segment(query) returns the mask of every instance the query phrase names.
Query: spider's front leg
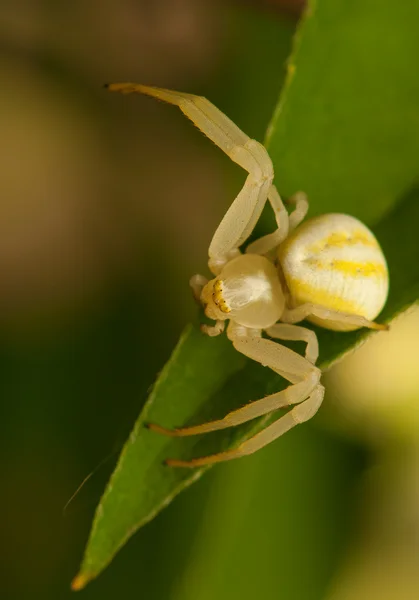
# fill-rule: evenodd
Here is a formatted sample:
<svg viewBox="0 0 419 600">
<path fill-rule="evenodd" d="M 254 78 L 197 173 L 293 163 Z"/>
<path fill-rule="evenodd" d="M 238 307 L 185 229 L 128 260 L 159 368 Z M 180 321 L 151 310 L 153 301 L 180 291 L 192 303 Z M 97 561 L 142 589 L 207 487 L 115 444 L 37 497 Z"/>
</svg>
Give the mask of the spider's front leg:
<svg viewBox="0 0 419 600">
<path fill-rule="evenodd" d="M 124 93 L 139 93 L 149 95 L 178 106 L 187 117 L 193 121 L 196 126 L 235 162 L 249 173 L 244 186 L 226 213 L 214 235 L 209 248 L 209 266 L 214 274 L 218 274 L 224 264 L 231 259 L 252 232 L 268 198 L 274 211 L 278 227 L 278 231 L 266 238 L 263 244 L 264 253 L 269 251 L 286 237 L 288 230 L 288 214 L 276 189 L 272 184 L 274 174 L 271 160 L 264 146 L 255 140 L 251 139 L 223 113 L 205 98 L 191 94 L 130 83 L 115 83 L 107 86 L 110 91 L 118 91 Z"/>
</svg>

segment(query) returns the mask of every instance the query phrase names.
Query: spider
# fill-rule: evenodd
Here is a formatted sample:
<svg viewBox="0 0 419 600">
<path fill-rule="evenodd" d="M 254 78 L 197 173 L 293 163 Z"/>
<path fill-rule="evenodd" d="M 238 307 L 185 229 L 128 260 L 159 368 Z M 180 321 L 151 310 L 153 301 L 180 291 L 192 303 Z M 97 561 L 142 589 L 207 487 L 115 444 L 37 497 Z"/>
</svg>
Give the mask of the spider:
<svg viewBox="0 0 419 600">
<path fill-rule="evenodd" d="M 245 134 L 225 115 L 205 98 L 191 94 L 129 83 L 115 83 L 107 86 L 110 91 L 145 94 L 175 105 L 210 139 L 236 163 L 248 172 L 245 184 L 223 218 L 210 243 L 208 266 L 214 277 L 209 281 L 201 275 L 194 275 L 190 282 L 195 297 L 202 303 L 206 316 L 215 321 L 213 325 L 201 325 L 202 331 L 211 337 L 222 333 L 228 320 L 227 335 L 237 351 L 271 369 L 290 382 L 286 389 L 250 403 L 218 420 L 171 430 L 155 424 L 147 424 L 153 431 L 170 436 L 190 436 L 232 427 L 283 408 L 291 408 L 287 413 L 235 448 L 208 456 L 187 460 L 167 459 L 166 464 L 178 467 L 198 467 L 251 454 L 268 444 L 295 426 L 308 420 L 316 413 L 322 402 L 324 394 L 320 369 L 315 366 L 319 353 L 317 337 L 312 330 L 295 324 L 305 319 L 330 330 L 350 331 L 363 327 L 380 330 L 389 328 L 373 321 L 386 303 L 389 280 L 385 258 L 377 241 L 369 229 L 356 218 L 343 214 L 328 214 L 313 218 L 300 225 L 309 209 L 304 192 L 298 192 L 288 201 L 294 210 L 288 213 L 273 182 L 274 174 L 272 162 L 265 147 Z M 248 245 L 243 255 L 240 249 L 253 230 L 268 199 L 275 215 L 277 230 Z M 306 343 L 305 358 L 272 339 L 302 341 Z"/>
</svg>

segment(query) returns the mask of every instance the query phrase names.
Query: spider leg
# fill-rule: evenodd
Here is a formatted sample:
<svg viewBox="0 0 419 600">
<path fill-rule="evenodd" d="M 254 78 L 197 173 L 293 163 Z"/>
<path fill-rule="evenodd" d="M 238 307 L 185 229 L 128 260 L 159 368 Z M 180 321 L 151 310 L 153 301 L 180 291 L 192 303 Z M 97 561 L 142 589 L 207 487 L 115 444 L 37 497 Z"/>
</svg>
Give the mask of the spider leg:
<svg viewBox="0 0 419 600">
<path fill-rule="evenodd" d="M 208 283 L 208 279 L 200 274 L 196 274 L 191 277 L 189 283 L 190 287 L 191 287 L 194 298 L 199 305 L 201 304 L 200 298 L 203 287 Z"/>
<path fill-rule="evenodd" d="M 282 391 L 253 402 L 237 410 L 228 413 L 224 418 L 195 426 L 169 430 L 156 425 L 148 425 L 154 431 L 170 436 L 181 437 L 205 433 L 235 426 L 287 406 L 300 403 L 312 395 L 314 390 L 319 387 L 323 389 L 319 383 L 321 372 L 304 358 L 291 350 L 274 342 L 267 340 L 255 335 L 238 335 L 236 327 L 229 325 L 229 335 L 236 349 L 251 358 L 271 368 L 294 384 Z M 172 466 L 198 466 L 194 459 L 193 461 L 166 461 Z M 211 456 L 204 459 L 196 459 L 200 461 L 205 460 L 205 463 L 199 462 L 199 464 L 209 464 L 221 460 L 227 460 L 232 451 L 228 451 L 225 458 L 217 458 L 214 462 Z"/>
<path fill-rule="evenodd" d="M 276 215 L 278 228 L 275 232 L 264 236 L 256 240 L 247 246 L 246 253 L 251 253 L 263 255 L 268 254 L 278 247 L 286 238 L 291 230 L 295 229 L 300 222 L 305 218 L 309 208 L 307 197 L 304 192 L 298 192 L 288 199 L 287 203 L 296 205 L 293 211 L 289 216 L 277 191 L 276 187 L 272 185 L 268 195 L 272 207 Z"/>
<path fill-rule="evenodd" d="M 208 456 L 185 461 L 176 459 L 169 459 L 165 462 L 170 466 L 181 467 L 195 467 L 204 466 L 219 462 L 226 461 L 254 453 L 270 443 L 288 431 L 295 426 L 308 420 L 316 413 L 322 402 L 324 394 L 324 387 L 319 384 L 315 388 L 306 401 L 299 404 L 282 417 L 252 437 L 241 444 L 236 448 Z"/>
<path fill-rule="evenodd" d="M 247 246 L 246 253 L 250 253 L 264 255 L 269 253 L 276 248 L 285 240 L 288 235 L 289 229 L 289 217 L 275 185 L 271 185 L 268 195 L 268 198 L 276 216 L 277 230 L 256 240 Z"/>
<path fill-rule="evenodd" d="M 287 203 L 296 205 L 289 217 L 289 228 L 291 232 L 294 229 L 302 222 L 306 215 L 308 211 L 309 205 L 308 201 L 307 196 L 304 192 L 300 191 L 291 196 L 288 200 Z"/>
<path fill-rule="evenodd" d="M 227 154 L 232 151 L 237 146 L 244 146 L 251 139 L 223 113 L 204 97 L 182 92 L 138 84 L 132 83 L 113 83 L 106 86 L 109 91 L 116 91 L 125 94 L 136 93 L 148 95 L 179 107 L 184 114 L 209 138 Z"/>
<path fill-rule="evenodd" d="M 285 239 L 288 229 L 288 216 L 281 199 L 275 188 L 271 188 L 274 173 L 271 159 L 263 145 L 255 140 L 251 139 L 217 108 L 205 98 L 185 93 L 130 83 L 115 83 L 107 86 L 109 90 L 125 93 L 140 93 L 152 96 L 178 106 L 187 117 L 193 121 L 198 128 L 218 146 L 235 162 L 249 173 L 244 186 L 225 215 L 215 233 L 209 247 L 210 267 L 214 274 L 218 273 L 232 251 L 236 251 L 251 233 L 269 196 L 281 234 Z"/>
<path fill-rule="evenodd" d="M 271 337 L 283 340 L 300 341 L 304 341 L 307 343 L 305 355 L 306 359 L 313 364 L 315 364 L 318 358 L 319 352 L 318 340 L 316 334 L 311 330 L 307 328 L 290 324 L 278 323 L 266 329 L 266 333 Z"/>
<path fill-rule="evenodd" d="M 236 410 L 230 412 L 222 419 L 207 422 L 200 425 L 174 429 L 168 429 L 152 423 L 148 424 L 148 428 L 158 433 L 172 437 L 183 437 L 197 435 L 224 429 L 241 424 L 279 409 L 300 402 L 309 395 L 318 378 L 314 373 L 308 379 L 290 386 L 284 390 L 267 396 L 262 399 L 254 401 Z"/>
<path fill-rule="evenodd" d="M 214 337 L 219 335 L 224 332 L 225 325 L 225 321 L 223 320 L 216 320 L 214 325 L 201 324 L 200 328 L 202 332 L 210 337 Z"/>
<path fill-rule="evenodd" d="M 340 323 L 345 326 L 353 326 L 359 328 L 364 327 L 377 330 L 388 330 L 389 326 L 386 324 L 380 324 L 369 320 L 363 317 L 342 312 L 331 310 L 311 303 L 307 303 L 291 309 L 285 309 L 281 316 L 281 320 L 287 323 L 296 323 L 308 317 L 313 316 L 328 321 L 332 321 Z"/>
</svg>

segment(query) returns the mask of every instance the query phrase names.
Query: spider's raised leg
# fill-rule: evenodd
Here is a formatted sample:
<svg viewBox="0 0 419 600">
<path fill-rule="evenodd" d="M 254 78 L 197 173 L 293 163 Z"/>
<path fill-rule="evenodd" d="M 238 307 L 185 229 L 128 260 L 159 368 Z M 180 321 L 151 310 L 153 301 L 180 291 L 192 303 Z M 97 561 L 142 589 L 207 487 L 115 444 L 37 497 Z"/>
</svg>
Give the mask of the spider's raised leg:
<svg viewBox="0 0 419 600">
<path fill-rule="evenodd" d="M 209 248 L 210 267 L 216 275 L 220 268 L 249 236 L 258 220 L 268 196 L 274 210 L 281 236 L 286 237 L 288 229 L 288 215 L 275 188 L 271 189 L 273 177 L 273 168 L 271 160 L 264 146 L 255 140 L 251 139 L 217 108 L 205 98 L 185 93 L 130 83 L 117 83 L 107 86 L 109 90 L 125 93 L 139 93 L 149 95 L 178 106 L 186 116 L 192 120 L 199 129 L 217 145 L 235 162 L 249 173 L 244 186 L 222 220 L 214 235 Z"/>
</svg>

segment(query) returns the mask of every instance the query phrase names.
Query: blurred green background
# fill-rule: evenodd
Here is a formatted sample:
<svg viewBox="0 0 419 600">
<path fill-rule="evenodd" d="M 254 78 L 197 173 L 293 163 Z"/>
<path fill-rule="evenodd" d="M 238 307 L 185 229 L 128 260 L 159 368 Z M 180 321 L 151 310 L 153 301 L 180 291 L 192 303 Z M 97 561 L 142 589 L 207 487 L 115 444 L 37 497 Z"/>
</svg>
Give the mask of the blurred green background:
<svg viewBox="0 0 419 600">
<path fill-rule="evenodd" d="M 125 98 L 104 92 L 103 82 L 132 80 L 206 95 L 252 136 L 261 141 L 278 98 L 301 2 L 214 2 L 210 0 L 101 1 L 50 2 L 23 0 L 0 5 L 0 148 L 0 263 L 1 535 L 2 599 L 64 599 L 72 595 L 68 587 L 79 565 L 95 507 L 121 447 L 144 402 L 151 383 L 167 359 L 183 327 L 196 312 L 188 287 L 189 276 L 204 269 L 210 237 L 244 176 L 174 110 L 140 97 Z M 101 576 L 80 593 L 87 598 L 134 598 L 186 600 L 229 599 L 413 599 L 419 597 L 419 411 L 419 318 L 415 311 L 400 318 L 386 341 L 379 335 L 327 375 L 329 394 L 321 416 L 252 457 L 216 467 L 136 535 Z M 84 477 L 109 457 L 63 513 L 64 506 Z M 372 368 L 384 375 L 378 383 L 369 376 Z"/>
</svg>

